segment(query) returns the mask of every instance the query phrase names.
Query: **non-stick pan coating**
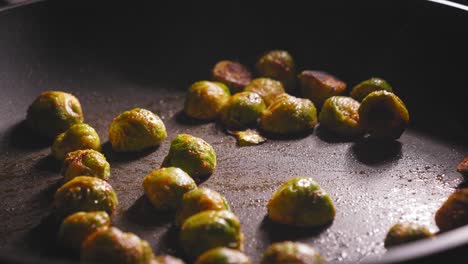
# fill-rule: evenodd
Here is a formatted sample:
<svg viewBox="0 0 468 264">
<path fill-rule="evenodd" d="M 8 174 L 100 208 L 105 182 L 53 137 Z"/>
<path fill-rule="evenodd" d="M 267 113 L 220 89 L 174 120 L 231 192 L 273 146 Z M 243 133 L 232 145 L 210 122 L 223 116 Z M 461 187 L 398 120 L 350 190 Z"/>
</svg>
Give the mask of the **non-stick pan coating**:
<svg viewBox="0 0 468 264">
<path fill-rule="evenodd" d="M 457 68 L 457 63 L 466 61 L 466 41 L 459 36 L 466 31 L 467 13 L 423 1 L 352 1 L 324 1 L 309 7 L 299 3 L 289 3 L 285 6 L 255 4 L 248 2 L 214 4 L 179 1 L 168 3 L 141 3 L 137 6 L 96 6 L 82 1 L 62 3 L 51 1 L 11 10 L 0 14 L 0 245 L 3 255 L 41 259 L 76 260 L 77 256 L 69 256 L 55 245 L 56 225 L 50 217 L 52 197 L 61 180 L 60 167 L 50 156 L 49 142 L 33 137 L 23 122 L 28 106 L 41 91 L 54 89 L 71 92 L 81 100 L 87 123 L 95 127 L 104 143 L 103 150 L 111 164 L 111 183 L 118 195 L 120 203 L 112 223 L 123 230 L 134 232 L 149 241 L 156 253 L 180 254 L 177 244 L 177 230 L 172 226 L 173 215 L 155 211 L 143 195 L 142 179 L 148 172 L 159 167 L 168 150 L 170 140 L 180 132 L 201 137 L 214 146 L 217 153 L 218 166 L 214 174 L 201 185 L 218 191 L 226 197 L 232 209 L 240 218 L 245 236 L 245 251 L 256 263 L 265 248 L 273 242 L 287 240 L 305 241 L 318 249 L 328 262 L 356 263 L 384 255 L 383 239 L 390 226 L 399 221 L 414 221 L 429 225 L 435 232 L 434 213 L 445 199 L 463 181 L 454 168 L 467 152 L 466 106 L 460 96 L 467 67 Z M 343 141 L 318 128 L 311 135 L 292 139 L 273 139 L 260 146 L 241 147 L 215 123 L 197 124 L 181 115 L 185 91 L 192 81 L 210 78 L 210 68 L 220 59 L 238 60 L 252 67 L 259 53 L 272 48 L 288 49 L 297 60 L 300 69 L 326 70 L 347 82 L 349 87 L 374 75 L 387 79 L 407 104 L 412 115 L 412 125 L 398 141 L 375 145 L 367 140 Z M 296 229 L 276 225 L 266 218 L 266 203 L 273 191 L 286 180 L 295 176 L 310 176 L 329 192 L 337 208 L 336 219 L 331 225 L 317 229 Z M 107 129 L 114 116 L 133 107 L 146 108 L 160 115 L 167 127 L 169 137 L 160 147 L 136 154 L 113 153 L 107 140 Z"/>
</svg>

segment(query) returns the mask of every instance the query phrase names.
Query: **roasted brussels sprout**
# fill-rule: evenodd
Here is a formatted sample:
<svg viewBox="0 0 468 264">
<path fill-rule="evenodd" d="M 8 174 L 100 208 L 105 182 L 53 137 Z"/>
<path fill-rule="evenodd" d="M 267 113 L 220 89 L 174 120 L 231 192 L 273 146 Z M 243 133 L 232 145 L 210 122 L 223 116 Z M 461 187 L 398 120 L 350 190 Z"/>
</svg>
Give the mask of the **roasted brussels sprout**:
<svg viewBox="0 0 468 264">
<path fill-rule="evenodd" d="M 63 133 L 57 136 L 51 148 L 53 156 L 58 160 L 63 160 L 67 153 L 78 150 L 88 149 L 92 149 L 97 151 L 101 151 L 101 144 L 100 139 L 96 131 L 90 126 L 86 124 L 75 124 Z"/>
<path fill-rule="evenodd" d="M 245 87 L 245 91 L 252 92 L 259 94 L 262 98 L 267 106 L 273 103 L 277 96 L 286 92 L 281 82 L 268 78 L 258 78 L 253 80 Z"/>
<path fill-rule="evenodd" d="M 121 264 L 150 264 L 154 257 L 153 251 L 148 243 L 132 233 L 125 233 L 114 227 L 111 227 L 106 229 L 101 229 L 91 234 L 83 243 L 81 251 L 81 260 L 86 263 Z"/>
<path fill-rule="evenodd" d="M 369 94 L 372 92 L 380 90 L 384 90 L 388 92 L 393 92 L 393 90 L 389 83 L 384 80 L 380 78 L 375 78 L 375 77 L 368 80 L 366 80 L 354 86 L 350 93 L 350 96 L 356 100 L 360 102 Z"/>
<path fill-rule="evenodd" d="M 297 242 L 286 241 L 272 244 L 269 248 L 267 248 L 262 257 L 260 264 L 322 264 L 325 262 L 317 250 L 305 244 Z"/>
<path fill-rule="evenodd" d="M 228 101 L 231 95 L 229 89 L 223 83 L 206 81 L 199 81 L 190 86 L 186 95 L 184 107 L 184 111 L 186 115 L 190 117 L 195 119 L 207 121 L 216 119 L 221 110 Z"/>
<path fill-rule="evenodd" d="M 164 255 L 160 256 L 156 256 L 151 263 L 152 264 L 185 264 L 185 262 L 178 258 L 168 255 Z"/>
<path fill-rule="evenodd" d="M 391 227 L 391 228 L 387 234 L 384 243 L 385 247 L 389 247 L 398 245 L 426 238 L 432 237 L 433 235 L 428 228 L 422 225 L 411 223 L 398 223 Z"/>
<path fill-rule="evenodd" d="M 82 211 L 86 212 L 97 211 L 105 211 L 111 216 L 118 204 L 118 199 L 112 187 L 105 181 L 98 178 L 85 176 L 77 176 L 60 187 L 56 192 L 54 196 L 54 205 L 56 213 L 59 217 L 64 217 L 76 212 Z"/>
<path fill-rule="evenodd" d="M 242 91 L 247 84 L 251 81 L 252 76 L 248 69 L 240 63 L 227 60 L 225 60 L 217 63 L 214 67 L 212 71 L 213 79 L 216 81 L 223 83 L 228 86 L 232 94 Z"/>
<path fill-rule="evenodd" d="M 295 65 L 294 61 L 292 57 L 287 51 L 281 50 L 273 50 L 265 53 L 259 59 L 256 64 L 256 68 L 261 77 L 266 77 L 271 78 L 282 82 L 288 93 L 289 92 L 293 91 L 295 84 Z"/>
<path fill-rule="evenodd" d="M 335 216 L 335 208 L 330 197 L 312 178 L 304 177 L 297 177 L 289 180 L 273 193 L 267 205 L 269 218 L 275 222 L 288 225 L 303 227 L 313 227 L 325 225 L 333 220 Z"/>
<path fill-rule="evenodd" d="M 195 263 L 196 264 L 251 264 L 249 258 L 243 253 L 239 251 L 224 247 L 219 247 L 217 248 L 211 249 L 205 252 L 199 256 Z"/>
<path fill-rule="evenodd" d="M 287 94 L 281 94 L 262 114 L 260 120 L 260 128 L 264 131 L 275 134 L 285 135 L 290 134 L 299 134 L 307 132 L 313 129 L 317 123 L 317 111 L 314 105 L 310 100 L 298 98 Z"/>
<path fill-rule="evenodd" d="M 181 202 L 176 212 L 176 219 L 175 221 L 178 226 L 182 225 L 185 220 L 191 216 L 203 211 L 212 210 L 230 210 L 227 202 L 223 196 L 217 192 L 207 188 L 199 188 L 190 191 L 184 194 Z"/>
<path fill-rule="evenodd" d="M 48 91 L 41 93 L 28 108 L 26 120 L 31 129 L 41 134 L 50 138 L 54 138 L 68 129 L 75 124 L 82 123 L 84 119 L 80 103 L 78 99 L 71 94 L 59 91 Z"/>
<path fill-rule="evenodd" d="M 306 70 L 301 73 L 298 77 L 300 82 L 301 93 L 303 97 L 309 98 L 312 102 L 318 106 L 322 106 L 325 100 L 333 96 L 337 96 L 343 93 L 346 88 L 346 84 L 342 81 L 331 75 L 325 72 L 320 71 L 316 71 Z"/>
<path fill-rule="evenodd" d="M 140 151 L 147 148 L 157 146 L 167 137 L 166 129 L 162 120 L 155 114 L 148 110 L 139 108 L 134 108 L 119 115 L 113 120 L 109 128 L 109 140 L 112 146 L 113 150 L 120 152 L 131 152 Z"/>
<path fill-rule="evenodd" d="M 68 153 L 65 157 L 61 172 L 64 177 L 65 182 L 70 180 L 77 176 L 91 176 L 99 178 L 104 180 L 108 180 L 110 175 L 110 166 L 106 159 L 104 155 L 99 152 L 95 150 L 89 149 L 84 150 L 78 150 Z"/>
<path fill-rule="evenodd" d="M 355 100 L 349 97 L 339 96 L 333 96 L 326 100 L 322 107 L 319 115 L 319 119 L 320 125 L 333 132 L 339 135 L 344 136 L 354 136 L 362 134 L 362 130 L 359 125 L 359 116 L 358 111 L 360 104 Z"/>
<path fill-rule="evenodd" d="M 358 110 L 360 126 L 374 138 L 389 139 L 398 139 L 406 128 L 409 122 L 409 113 L 401 99 L 392 93 L 383 90 L 370 93 L 362 102 Z"/>
<path fill-rule="evenodd" d="M 436 224 L 441 232 L 448 231 L 468 224 L 468 188 L 462 188 L 464 189 L 459 189 L 452 193 L 448 198 L 438 210 L 435 215 L 435 220 Z"/>
<path fill-rule="evenodd" d="M 205 141 L 203 139 L 186 134 L 179 134 L 172 140 L 169 152 L 163 162 L 162 167 L 169 167 L 171 166 L 180 168 L 186 172 L 198 182 L 201 178 L 212 174 L 216 167 L 216 154 L 212 146 Z"/>
<path fill-rule="evenodd" d="M 162 210 L 172 210 L 177 208 L 181 201 L 184 194 L 189 191 L 197 188 L 196 184 L 192 178 L 187 173 L 180 169 L 175 167 L 170 167 L 166 168 L 163 168 L 153 171 L 144 177 L 143 184 L 143 188 L 146 195 L 155 208 Z"/>
<path fill-rule="evenodd" d="M 468 157 L 465 157 L 458 165 L 457 167 L 457 171 L 463 175 L 464 177 L 468 177 Z"/>
<path fill-rule="evenodd" d="M 191 258 L 195 258 L 207 250 L 217 247 L 227 247 L 242 250 L 243 246 L 243 236 L 238 218 L 231 212 L 226 210 L 225 210 L 212 210 L 208 211 L 204 211 L 194 215 L 185 220 L 180 230 L 180 243 L 185 253 Z"/>
<path fill-rule="evenodd" d="M 240 129 L 255 125 L 256 125 L 259 118 L 265 108 L 265 105 L 262 98 L 257 93 L 249 92 L 242 92 L 233 95 L 228 102 L 221 112 L 220 118 L 222 123 L 227 127 L 233 129 Z"/>
<path fill-rule="evenodd" d="M 97 211 L 95 212 L 78 212 L 68 216 L 63 221 L 59 229 L 58 238 L 58 243 L 63 247 L 74 251 L 79 252 L 82 244 L 87 237 L 94 232 L 102 228 L 106 228 L 110 226 L 110 217 L 106 212 L 102 211 Z"/>
</svg>

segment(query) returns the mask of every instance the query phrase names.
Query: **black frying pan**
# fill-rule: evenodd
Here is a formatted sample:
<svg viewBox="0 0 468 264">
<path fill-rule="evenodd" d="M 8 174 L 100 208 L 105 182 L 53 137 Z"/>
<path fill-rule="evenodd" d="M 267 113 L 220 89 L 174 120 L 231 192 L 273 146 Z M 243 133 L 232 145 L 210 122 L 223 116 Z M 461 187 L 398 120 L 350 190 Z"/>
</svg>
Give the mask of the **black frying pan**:
<svg viewBox="0 0 468 264">
<path fill-rule="evenodd" d="M 136 106 L 149 109 L 159 114 L 167 126 L 169 137 L 159 148 L 134 155 L 113 153 L 107 143 L 102 147 L 111 164 L 111 182 L 121 201 L 112 223 L 124 230 L 134 232 L 149 241 L 156 253 L 180 254 L 171 215 L 155 212 L 143 195 L 141 184 L 143 176 L 159 166 L 167 152 L 170 139 L 183 132 L 202 137 L 214 146 L 218 155 L 218 169 L 203 185 L 214 189 L 226 196 L 233 210 L 240 218 L 246 238 L 245 251 L 256 263 L 265 248 L 274 241 L 293 240 L 308 242 L 319 250 L 329 263 L 412 261 L 434 262 L 467 255 L 463 250 L 468 241 L 468 228 L 463 228 L 441 235 L 437 239 L 410 244 L 388 252 L 383 248 L 383 240 L 389 227 L 399 221 L 417 221 L 437 230 L 433 218 L 434 213 L 449 194 L 462 184 L 462 177 L 455 172 L 456 164 L 468 153 L 466 101 L 461 92 L 466 88 L 467 34 L 468 14 L 462 10 L 426 1 L 324 1 L 308 3 L 290 1 L 282 4 L 254 2 L 192 3 L 185 1 L 160 2 L 144 1 L 135 6 L 117 3 L 105 6 L 85 1 L 48 1 L 1 12 L 0 17 L 0 246 L 3 261 L 14 263 L 44 263 L 76 261 L 77 257 L 64 254 L 55 243 L 56 224 L 49 217 L 53 193 L 60 184 L 59 165 L 50 157 L 49 143 L 31 136 L 23 121 L 28 106 L 42 90 L 55 89 L 72 92 L 80 99 L 84 109 L 86 122 L 96 128 L 103 142 L 107 141 L 107 128 L 113 117 L 123 111 Z M 193 81 L 210 78 L 210 69 L 220 59 L 233 59 L 252 66 L 259 53 L 272 48 L 281 48 L 292 52 L 300 69 L 315 69 L 327 71 L 346 81 L 349 87 L 372 76 L 379 76 L 388 80 L 408 106 L 413 124 L 399 140 L 382 145 L 374 145 L 364 139 L 348 142 L 332 137 L 318 128 L 310 136 L 284 140 L 276 139 L 259 146 L 240 148 L 216 123 L 193 124 L 178 114 L 183 107 L 184 91 Z M 273 191 L 288 178 L 301 175 L 313 177 L 334 199 L 337 209 L 336 220 L 323 229 L 301 230 L 278 226 L 267 220 L 265 204 Z"/>
</svg>

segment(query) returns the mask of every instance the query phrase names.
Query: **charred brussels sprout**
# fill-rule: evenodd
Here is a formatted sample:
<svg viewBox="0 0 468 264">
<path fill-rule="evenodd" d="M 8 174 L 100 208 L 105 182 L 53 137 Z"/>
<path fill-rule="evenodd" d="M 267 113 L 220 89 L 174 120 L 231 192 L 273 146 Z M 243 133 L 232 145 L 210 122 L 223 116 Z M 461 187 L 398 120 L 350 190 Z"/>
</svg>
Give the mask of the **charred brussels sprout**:
<svg viewBox="0 0 468 264">
<path fill-rule="evenodd" d="M 384 243 L 385 247 L 389 247 L 398 245 L 426 238 L 432 237 L 433 235 L 428 229 L 427 227 L 420 225 L 412 223 L 398 223 L 391 227 L 391 228 L 387 234 Z"/>
<path fill-rule="evenodd" d="M 335 208 L 329 195 L 324 191 L 320 187 L 313 179 L 306 177 L 297 177 L 289 180 L 274 192 L 267 205 L 269 218 L 275 222 L 288 225 L 304 227 L 313 227 L 325 225 L 333 220 L 335 216 Z"/>
<path fill-rule="evenodd" d="M 224 84 L 217 82 L 203 81 L 199 81 L 190 86 L 186 95 L 184 107 L 184 111 L 186 115 L 192 118 L 200 120 L 212 120 L 216 118 L 221 110 L 228 101 L 230 97 L 230 91 Z"/>
<path fill-rule="evenodd" d="M 267 107 L 268 106 L 273 103 L 277 96 L 278 96 L 286 92 L 285 91 L 283 85 L 278 81 L 268 78 L 258 78 L 253 80 L 245 87 L 245 91 L 252 92 L 259 94 L 263 99 Z"/>
<path fill-rule="evenodd" d="M 31 129 L 41 134 L 50 138 L 55 138 L 58 134 L 62 133 L 75 124 L 82 123 L 84 119 L 80 103 L 78 99 L 71 94 L 59 91 L 45 91 L 29 106 L 27 113 L 27 122 Z"/>
<path fill-rule="evenodd" d="M 91 176 L 99 178 L 105 180 L 109 179 L 110 173 L 110 166 L 106 159 L 104 155 L 97 151 L 90 149 L 84 150 L 79 150 L 68 153 L 65 158 L 62 168 L 62 173 L 65 182 L 70 180 L 77 176 Z"/>
<path fill-rule="evenodd" d="M 51 148 L 53 156 L 58 160 L 63 160 L 67 153 L 78 150 L 90 149 L 98 151 L 102 150 L 101 149 L 101 144 L 100 139 L 96 131 L 90 126 L 86 124 L 75 124 L 63 133 L 57 136 Z"/>
<path fill-rule="evenodd" d="M 287 51 L 281 50 L 273 50 L 267 52 L 258 60 L 256 64 L 256 68 L 261 77 L 266 77 L 271 78 L 282 82 L 288 92 L 290 92 L 294 89 L 295 81 L 295 65 L 294 61 L 292 57 Z"/>
<path fill-rule="evenodd" d="M 392 93 L 385 91 L 376 91 L 369 94 L 362 102 L 358 110 L 359 118 L 359 122 L 364 131 L 369 133 L 372 137 L 384 139 L 398 139 L 406 128 L 409 122 L 409 113 L 401 99 Z"/>
<path fill-rule="evenodd" d="M 339 96 L 334 96 L 327 99 L 322 107 L 319 115 L 319 119 L 320 125 L 333 132 L 339 135 L 344 136 L 355 136 L 361 134 L 362 130 L 359 125 L 359 116 L 358 111 L 360 104 L 355 100 L 349 97 Z"/>
<path fill-rule="evenodd" d="M 249 259 L 246 255 L 239 251 L 228 248 L 222 247 L 211 249 L 207 251 L 197 258 L 195 264 L 251 264 Z"/>
<path fill-rule="evenodd" d="M 195 258 L 207 250 L 218 247 L 227 247 L 242 250 L 243 246 L 243 236 L 238 218 L 231 212 L 226 210 L 225 210 L 219 211 L 203 211 L 188 218 L 181 227 L 180 232 L 180 243 L 185 253 L 190 257 Z"/>
<path fill-rule="evenodd" d="M 465 157 L 457 166 L 457 171 L 463 175 L 464 177 L 468 177 L 468 157 Z"/>
<path fill-rule="evenodd" d="M 197 181 L 201 178 L 212 174 L 216 167 L 216 154 L 212 146 L 205 141 L 203 139 L 186 134 L 179 134 L 172 140 L 169 152 L 163 162 L 162 167 L 171 167 L 171 166 L 180 168 L 186 172 Z"/>
<path fill-rule="evenodd" d="M 70 249 L 74 251 L 79 252 L 82 244 L 87 237 L 94 232 L 102 228 L 106 228 L 110 226 L 110 217 L 106 212 L 102 211 L 98 211 L 96 212 L 78 212 L 71 215 L 64 219 L 60 227 L 58 237 L 58 241 L 60 245 L 67 249 Z"/>
<path fill-rule="evenodd" d="M 113 120 L 109 128 L 109 140 L 111 143 L 113 150 L 120 152 L 131 152 L 140 151 L 147 148 L 158 146 L 167 136 L 165 125 L 161 119 L 155 114 L 148 110 L 138 108 L 134 108 L 119 115 Z"/>
<path fill-rule="evenodd" d="M 435 221 L 438 227 L 442 232 L 451 230 L 468 224 L 468 189 L 464 188 L 463 189 L 459 189 L 452 193 L 448 198 L 438 210 L 435 215 Z"/>
<path fill-rule="evenodd" d="M 249 92 L 242 92 L 236 94 L 232 96 L 226 105 L 223 109 L 221 113 L 221 121 L 226 127 L 234 129 L 240 129 L 255 125 L 256 125 L 259 118 L 265 108 L 265 105 L 262 98 L 257 93 Z"/>
<path fill-rule="evenodd" d="M 283 135 L 304 133 L 312 130 L 317 123 L 317 111 L 314 105 L 310 100 L 298 98 L 287 94 L 282 94 L 263 112 L 260 121 L 260 128 L 265 131 L 270 133 Z"/>
<path fill-rule="evenodd" d="M 342 81 L 331 75 L 325 72 L 319 71 L 312 71 L 308 70 L 304 71 L 298 76 L 300 83 L 301 92 L 303 96 L 309 99 L 318 106 L 322 106 L 326 99 L 330 98 L 332 96 L 336 96 L 342 94 L 346 88 L 346 84 Z"/>
<path fill-rule="evenodd" d="M 264 253 L 261 259 L 260 264 L 321 264 L 325 263 L 318 251 L 311 247 L 305 244 L 296 242 L 286 241 L 272 244 Z"/>
<path fill-rule="evenodd" d="M 153 206 L 160 210 L 175 210 L 181 201 L 184 194 L 189 191 L 197 188 L 196 184 L 192 178 L 184 171 L 178 168 L 171 167 L 155 170 L 144 177 L 143 184 L 143 188 L 146 195 L 149 199 Z"/>
<path fill-rule="evenodd" d="M 103 229 L 97 231 L 90 235 L 83 243 L 81 251 L 81 260 L 86 263 L 125 264 L 150 264 L 154 257 L 153 251 L 148 243 L 132 233 L 125 233 L 114 227 Z"/>
<path fill-rule="evenodd" d="M 393 90 L 389 83 L 382 79 L 374 77 L 368 80 L 366 80 L 354 86 L 350 93 L 350 96 L 360 102 L 370 93 L 375 91 L 384 90 L 388 92 L 393 92 Z"/>
<path fill-rule="evenodd" d="M 56 212 L 59 217 L 64 217 L 76 212 L 82 211 L 86 212 L 95 211 L 106 211 L 110 216 L 118 205 L 117 197 L 112 187 L 107 182 L 95 177 L 81 176 L 77 176 L 60 187 L 56 192 L 54 196 L 54 205 Z"/>
<path fill-rule="evenodd" d="M 246 67 L 239 63 L 231 61 L 225 60 L 217 63 L 214 67 L 212 71 L 213 79 L 216 81 L 223 83 L 229 87 L 231 93 L 236 93 L 242 91 L 247 84 L 251 81 L 251 74 Z"/>
<path fill-rule="evenodd" d="M 178 258 L 168 255 L 165 255 L 161 256 L 156 256 L 151 263 L 152 264 L 185 264 L 185 262 Z"/>
<path fill-rule="evenodd" d="M 203 211 L 212 210 L 229 210 L 229 207 L 224 197 L 217 192 L 207 188 L 199 188 L 190 191 L 184 194 L 181 202 L 176 212 L 176 225 L 180 226 L 185 220 L 191 216 Z"/>
</svg>

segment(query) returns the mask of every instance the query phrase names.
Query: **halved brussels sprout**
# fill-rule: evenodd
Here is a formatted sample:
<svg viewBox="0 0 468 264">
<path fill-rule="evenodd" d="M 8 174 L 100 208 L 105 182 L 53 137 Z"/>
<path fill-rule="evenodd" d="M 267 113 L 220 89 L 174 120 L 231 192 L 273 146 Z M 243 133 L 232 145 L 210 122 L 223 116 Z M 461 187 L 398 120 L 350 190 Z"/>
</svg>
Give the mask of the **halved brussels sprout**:
<svg viewBox="0 0 468 264">
<path fill-rule="evenodd" d="M 205 252 L 199 256 L 195 263 L 196 264 L 251 264 L 250 260 L 245 254 L 237 250 L 232 249 L 224 247 L 220 247 L 212 249 Z"/>
<path fill-rule="evenodd" d="M 216 154 L 212 146 L 205 141 L 203 139 L 186 134 L 179 134 L 172 140 L 168 155 L 165 158 L 162 164 L 162 167 L 176 167 L 180 168 L 186 172 L 197 181 L 204 177 L 211 175 L 214 171 L 216 167 Z"/>
<path fill-rule="evenodd" d="M 333 132 L 339 135 L 344 136 L 355 136 L 363 133 L 361 128 L 359 125 L 359 116 L 358 111 L 360 104 L 355 100 L 349 97 L 339 96 L 334 96 L 327 99 L 322 107 L 319 115 L 319 119 L 320 125 Z"/>
<path fill-rule="evenodd" d="M 153 252 L 150 246 L 146 241 L 141 239 L 133 233 L 125 233 L 114 227 L 111 227 L 106 229 L 101 229 L 91 234 L 83 243 L 81 251 L 81 260 L 84 262 L 110 264 L 151 264 L 154 258 Z"/>
<path fill-rule="evenodd" d="M 273 50 L 265 53 L 259 59 L 256 64 L 256 68 L 260 76 L 265 77 L 271 78 L 282 82 L 288 93 L 294 90 L 296 74 L 295 71 L 295 65 L 294 61 L 292 57 L 287 51 L 281 50 Z"/>
<path fill-rule="evenodd" d="M 401 99 L 392 93 L 382 90 L 371 93 L 364 98 L 358 110 L 359 116 L 359 123 L 363 130 L 375 138 L 388 139 L 398 139 L 402 134 L 406 128 L 409 122 L 409 113 Z"/>
<path fill-rule="evenodd" d="M 212 71 L 213 79 L 216 81 L 223 83 L 228 86 L 232 94 L 242 91 L 247 84 L 251 81 L 251 74 L 247 68 L 240 63 L 227 60 L 224 60 L 217 63 L 214 67 Z"/>
<path fill-rule="evenodd" d="M 58 91 L 47 91 L 40 94 L 30 106 L 28 109 L 26 120 L 31 129 L 47 137 L 53 138 L 69 129 L 72 125 L 82 123 L 84 119 L 82 109 L 79 101 L 76 97 L 69 93 Z"/>
<path fill-rule="evenodd" d="M 184 109 L 185 114 L 190 117 L 195 119 L 209 121 L 207 120 L 212 120 L 218 117 L 218 115 L 229 99 L 231 94 L 227 86 L 222 83 L 218 82 L 203 81 L 199 81 L 191 85 L 187 92 L 185 100 Z"/>
<path fill-rule="evenodd" d="M 438 210 L 435 215 L 435 221 L 441 232 L 448 231 L 468 224 L 468 189 L 464 188 L 457 190 L 448 197 L 448 198 Z"/>
<path fill-rule="evenodd" d="M 289 180 L 273 193 L 267 205 L 269 218 L 275 222 L 288 225 L 304 227 L 312 227 L 321 226 L 330 223 L 335 218 L 335 208 L 330 197 L 312 178 L 304 177 L 297 177 Z"/>
<path fill-rule="evenodd" d="M 75 124 L 63 133 L 57 136 L 51 148 L 53 156 L 58 160 L 64 160 L 66 154 L 73 151 L 87 149 L 92 149 L 97 151 L 101 151 L 101 144 L 99 136 L 95 130 L 90 126 L 86 124 Z"/>
<path fill-rule="evenodd" d="M 465 157 L 457 166 L 457 171 L 463 175 L 464 177 L 468 177 L 468 157 Z"/>
<path fill-rule="evenodd" d="M 368 95 L 372 92 L 382 90 L 384 90 L 388 92 L 393 92 L 393 90 L 389 83 L 384 80 L 380 78 L 373 77 L 371 79 L 363 81 L 355 86 L 353 88 L 350 93 L 350 96 L 360 102 Z"/>
<path fill-rule="evenodd" d="M 222 123 L 229 128 L 236 129 L 240 129 L 256 125 L 258 120 L 262 113 L 265 108 L 265 105 L 262 98 L 257 93 L 249 92 L 242 92 L 233 95 L 228 102 L 221 112 L 220 118 Z"/>
<path fill-rule="evenodd" d="M 258 78 L 253 80 L 245 87 L 245 91 L 252 92 L 256 93 L 260 95 L 264 101 L 266 106 L 268 106 L 273 103 L 277 96 L 278 96 L 286 92 L 281 82 L 268 78 Z"/>
<path fill-rule="evenodd" d="M 144 177 L 143 184 L 143 188 L 146 195 L 149 199 L 153 206 L 160 210 L 172 210 L 178 207 L 185 193 L 197 188 L 196 184 L 192 178 L 184 171 L 178 168 L 172 167 L 164 168 L 153 171 Z"/>
<path fill-rule="evenodd" d="M 266 249 L 262 257 L 260 264 L 323 264 L 324 260 L 323 259 L 317 250 L 305 244 L 297 242 L 286 241 L 272 244 L 269 248 Z"/>
<path fill-rule="evenodd" d="M 166 128 L 160 117 L 148 110 L 139 108 L 134 108 L 119 115 L 113 120 L 109 128 L 109 140 L 112 146 L 113 150 L 120 152 L 131 152 L 140 151 L 151 147 L 158 146 L 167 136 Z"/>
<path fill-rule="evenodd" d="M 99 178 L 104 180 L 108 180 L 110 175 L 110 166 L 103 154 L 95 150 L 89 149 L 84 150 L 79 150 L 68 153 L 65 157 L 61 172 L 64 177 L 65 182 L 70 180 L 77 176 L 91 176 Z"/>
<path fill-rule="evenodd" d="M 428 228 L 422 225 L 417 224 L 413 223 L 398 223 L 391 227 L 391 228 L 388 232 L 385 239 L 385 247 L 389 247 L 398 245 L 426 238 L 432 237 L 433 235 Z"/>
<path fill-rule="evenodd" d="M 185 253 L 192 258 L 196 258 L 204 252 L 210 249 L 218 247 L 225 247 L 242 250 L 243 246 L 243 236 L 238 218 L 231 212 L 226 210 L 225 210 L 212 210 L 200 212 L 186 219 L 180 229 L 180 243 Z"/>
<path fill-rule="evenodd" d="M 333 96 L 337 96 L 343 94 L 346 89 L 346 83 L 331 75 L 325 72 L 319 71 L 314 71 L 306 70 L 301 73 L 298 77 L 299 78 L 302 96 L 303 96 L 309 99 L 315 104 L 320 107 L 322 106 L 325 100 Z"/>
</svg>

